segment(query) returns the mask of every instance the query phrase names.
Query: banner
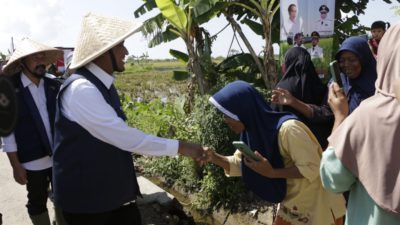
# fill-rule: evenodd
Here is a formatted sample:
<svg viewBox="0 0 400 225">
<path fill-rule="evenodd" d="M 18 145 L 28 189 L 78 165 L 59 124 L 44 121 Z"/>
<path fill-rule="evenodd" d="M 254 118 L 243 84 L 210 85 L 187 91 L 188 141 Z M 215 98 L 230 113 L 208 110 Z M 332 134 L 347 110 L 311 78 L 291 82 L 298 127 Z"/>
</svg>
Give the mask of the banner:
<svg viewBox="0 0 400 225">
<path fill-rule="evenodd" d="M 331 59 L 333 43 L 334 22 L 335 6 L 335 0 L 280 0 L 280 19 L 281 23 L 280 32 L 280 56 L 282 68 L 282 74 L 284 74 L 284 55 L 289 48 L 296 47 L 301 47 L 306 49 L 310 54 L 315 67 L 320 78 L 326 81 L 330 78 L 328 71 L 329 63 L 333 60 Z"/>
</svg>

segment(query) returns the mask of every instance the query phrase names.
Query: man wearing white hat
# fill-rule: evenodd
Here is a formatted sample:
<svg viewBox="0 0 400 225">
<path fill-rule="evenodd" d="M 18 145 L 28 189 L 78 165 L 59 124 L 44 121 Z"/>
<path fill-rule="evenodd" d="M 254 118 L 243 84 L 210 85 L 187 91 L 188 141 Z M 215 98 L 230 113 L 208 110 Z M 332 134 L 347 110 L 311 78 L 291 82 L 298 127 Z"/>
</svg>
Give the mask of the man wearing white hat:
<svg viewBox="0 0 400 225">
<path fill-rule="evenodd" d="M 113 72 L 124 72 L 124 59 L 128 52 L 124 45 L 124 40 L 135 32 L 139 31 L 141 24 L 137 22 L 126 21 L 115 18 L 89 13 L 84 17 L 78 42 L 75 48 L 70 68 L 77 70 L 64 83 L 59 93 L 57 115 L 55 126 L 55 145 L 53 175 L 54 181 L 55 204 L 61 208 L 69 225 L 134 225 L 141 225 L 140 213 L 135 203 L 136 198 L 140 193 L 133 165 L 132 153 L 156 156 L 166 155 L 173 156 L 180 154 L 193 157 L 198 160 L 202 158 L 203 150 L 201 146 L 149 135 L 125 124 L 126 117 L 122 110 L 117 92 L 113 84 L 114 79 Z"/>
<path fill-rule="evenodd" d="M 62 56 L 62 51 L 42 44 L 25 37 L 20 43 L 8 62 L 3 68 L 3 72 L 7 75 L 13 75 L 9 77 L 15 88 L 18 109 L 16 126 L 14 132 L 8 136 L 3 138 L 3 151 L 7 152 L 13 171 L 16 182 L 22 185 L 26 185 L 28 193 L 28 202 L 26 206 L 30 217 L 34 225 L 50 225 L 50 221 L 46 205 L 48 196 L 48 189 L 52 179 L 52 163 L 53 129 L 55 114 L 55 106 L 56 98 L 60 85 L 57 81 L 46 77 L 46 67 L 49 63 L 53 62 Z"/>
</svg>

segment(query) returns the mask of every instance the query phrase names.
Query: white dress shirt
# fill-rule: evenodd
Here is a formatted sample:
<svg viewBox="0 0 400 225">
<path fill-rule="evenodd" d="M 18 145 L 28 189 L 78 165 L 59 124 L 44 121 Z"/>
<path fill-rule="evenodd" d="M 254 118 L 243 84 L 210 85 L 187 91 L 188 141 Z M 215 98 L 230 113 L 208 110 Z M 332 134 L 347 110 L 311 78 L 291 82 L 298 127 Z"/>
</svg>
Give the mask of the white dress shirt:
<svg viewBox="0 0 400 225">
<path fill-rule="evenodd" d="M 280 40 L 282 41 L 286 41 L 288 37 L 294 38 L 295 34 L 297 33 L 301 33 L 303 30 L 303 22 L 302 18 L 298 18 L 296 17 L 295 21 L 293 21 L 288 18 L 284 21 L 284 23 L 281 27 Z"/>
<path fill-rule="evenodd" d="M 313 31 L 317 31 L 321 36 L 326 36 L 333 35 L 334 27 L 334 21 L 329 19 L 319 19 L 314 23 L 314 27 Z"/>
<path fill-rule="evenodd" d="M 313 46 L 308 49 L 309 54 L 310 52 L 311 59 L 318 58 L 323 58 L 323 48 L 319 47 L 321 46 L 315 45 L 317 46 Z"/>
<path fill-rule="evenodd" d="M 39 113 L 46 131 L 47 136 L 49 141 L 51 147 L 53 142 L 52 137 L 49 119 L 46 103 L 46 98 L 44 86 L 44 81 L 45 80 L 41 79 L 37 87 L 24 73 L 21 73 L 21 81 L 24 88 L 28 87 Z M 22 163 L 23 168 L 34 171 L 46 169 L 52 167 L 52 162 L 51 157 L 45 155 L 45 157 L 24 163 Z M 18 147 L 15 138 L 14 133 L 12 133 L 8 136 L 2 138 L 3 146 L 3 152 L 18 152 Z"/>
<path fill-rule="evenodd" d="M 173 156 L 177 154 L 179 144 L 177 140 L 166 139 L 146 134 L 139 130 L 128 126 L 123 119 L 120 118 L 115 111 L 106 101 L 97 87 L 86 79 L 77 79 L 68 86 L 64 92 L 61 99 L 62 105 L 61 111 L 65 117 L 72 121 L 77 123 L 85 129 L 96 138 L 123 150 L 139 154 L 157 156 L 164 155 Z M 85 67 L 91 72 L 108 88 L 110 88 L 115 78 L 103 70 L 94 63 L 90 63 Z M 77 76 L 75 73 L 71 76 Z"/>
</svg>

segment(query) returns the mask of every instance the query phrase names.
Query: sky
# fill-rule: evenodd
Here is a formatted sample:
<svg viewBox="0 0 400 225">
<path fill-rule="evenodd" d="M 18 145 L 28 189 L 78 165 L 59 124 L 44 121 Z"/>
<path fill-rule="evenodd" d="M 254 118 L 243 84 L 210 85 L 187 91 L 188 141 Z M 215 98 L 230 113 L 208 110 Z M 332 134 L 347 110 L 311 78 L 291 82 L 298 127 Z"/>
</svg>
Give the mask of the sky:
<svg viewBox="0 0 400 225">
<path fill-rule="evenodd" d="M 51 46 L 72 47 L 74 46 L 79 33 L 82 17 L 87 13 L 91 11 L 107 15 L 120 17 L 124 19 L 131 20 L 135 19 L 133 13 L 142 4 L 142 0 L 0 0 L 0 52 L 6 53 L 11 45 L 11 37 L 13 37 L 15 44 L 24 37 L 29 37 L 32 39 Z M 138 33 L 124 41 L 130 55 L 139 56 L 146 53 L 151 59 L 156 59 L 173 58 L 169 53 L 170 48 L 186 52 L 184 42 L 178 39 L 169 43 L 162 44 L 153 48 L 147 48 L 148 40 Z M 365 15 L 360 16 L 361 23 L 365 25 L 370 26 L 374 20 L 380 20 L 387 21 L 394 24 L 400 20 L 400 16 L 396 16 L 390 7 L 400 5 L 396 0 L 390 6 L 381 0 L 371 0 Z M 227 56 L 233 36 L 232 28 L 228 27 L 218 35 L 218 39 L 214 42 L 212 56 Z M 228 24 L 224 17 L 214 19 L 203 26 L 211 33 L 211 35 L 215 34 Z M 261 52 L 264 43 L 262 39 L 245 26 L 242 27 L 257 53 Z M 244 44 L 240 42 L 239 46 L 235 40 L 231 48 L 236 50 L 248 52 Z M 135 20 L 144 21 L 158 13 L 155 11 Z"/>
</svg>

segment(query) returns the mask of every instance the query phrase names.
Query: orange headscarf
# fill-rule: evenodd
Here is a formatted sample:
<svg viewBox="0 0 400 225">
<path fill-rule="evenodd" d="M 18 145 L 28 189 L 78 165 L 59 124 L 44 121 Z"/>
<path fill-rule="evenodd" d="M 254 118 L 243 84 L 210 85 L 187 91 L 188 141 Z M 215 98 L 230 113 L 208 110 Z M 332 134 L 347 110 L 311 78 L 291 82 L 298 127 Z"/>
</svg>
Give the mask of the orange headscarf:
<svg viewBox="0 0 400 225">
<path fill-rule="evenodd" d="M 375 84 L 376 88 L 376 93 L 371 97 L 363 101 L 359 107 L 336 129 L 329 138 L 330 146 L 334 147 L 336 155 L 349 170 L 357 177 L 376 204 L 384 209 L 400 216 L 400 104 L 395 97 L 394 84 L 396 79 L 400 79 L 400 24 L 397 24 L 388 30 L 381 41 L 378 52 L 377 65 L 378 77 Z"/>
</svg>

